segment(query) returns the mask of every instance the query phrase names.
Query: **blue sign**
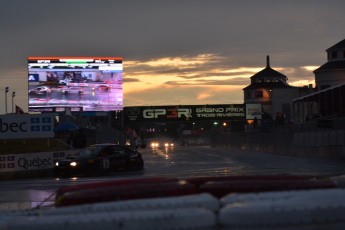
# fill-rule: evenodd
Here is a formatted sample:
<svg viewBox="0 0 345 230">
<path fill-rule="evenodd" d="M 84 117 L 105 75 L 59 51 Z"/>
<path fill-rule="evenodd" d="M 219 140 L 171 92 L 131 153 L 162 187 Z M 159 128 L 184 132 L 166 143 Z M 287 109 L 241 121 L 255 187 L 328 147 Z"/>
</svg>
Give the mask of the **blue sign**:
<svg viewBox="0 0 345 230">
<path fill-rule="evenodd" d="M 39 82 L 39 74 L 28 74 L 28 81 L 31 82 Z"/>
</svg>

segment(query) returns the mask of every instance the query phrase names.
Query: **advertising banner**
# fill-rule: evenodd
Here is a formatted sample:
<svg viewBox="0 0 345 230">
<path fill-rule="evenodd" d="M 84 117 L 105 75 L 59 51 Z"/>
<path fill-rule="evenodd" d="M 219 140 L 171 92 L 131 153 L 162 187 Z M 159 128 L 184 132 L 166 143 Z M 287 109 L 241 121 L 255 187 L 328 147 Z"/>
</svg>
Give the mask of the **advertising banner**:
<svg viewBox="0 0 345 230">
<path fill-rule="evenodd" d="M 122 111 L 123 107 L 123 72 L 122 57 L 62 57 L 56 56 L 54 57 L 28 57 L 28 108 L 29 112 L 57 112 L 64 108 L 70 108 L 75 111 Z"/>
<path fill-rule="evenodd" d="M 49 153 L 43 152 L 45 153 L 31 153 L 23 154 L 1 155 L 0 158 L 0 172 L 10 172 L 28 170 L 33 170 L 46 169 L 53 168 L 54 166 L 54 155 L 53 153 Z M 60 155 L 64 156 L 64 153 L 55 153 L 56 157 Z"/>
<path fill-rule="evenodd" d="M 34 138 L 45 138 L 54 137 L 54 116 L 51 114 L 41 114 L 37 115 L 27 114 L 13 114 L 9 115 L 0 115 L 0 139 L 20 139 L 25 138 L 23 139 Z"/>
<path fill-rule="evenodd" d="M 190 105 L 168 106 L 155 106 L 133 107 L 124 107 L 124 122 L 150 122 L 183 121 L 213 120 L 245 120 L 245 108 L 244 104 L 219 104 L 217 105 Z"/>
<path fill-rule="evenodd" d="M 54 168 L 54 164 L 57 160 L 65 158 L 68 154 L 72 154 L 76 152 L 76 150 L 69 150 L 67 151 L 46 152 L 36 153 L 15 154 L 5 155 L 0 155 L 0 172 L 9 172 L 24 171 L 35 170 L 50 169 Z"/>
<path fill-rule="evenodd" d="M 252 103 L 254 104 L 247 103 L 246 106 L 246 119 L 251 120 L 253 120 L 255 117 L 260 120 L 262 119 L 262 111 L 261 104 L 257 103 L 256 104 Z"/>
</svg>

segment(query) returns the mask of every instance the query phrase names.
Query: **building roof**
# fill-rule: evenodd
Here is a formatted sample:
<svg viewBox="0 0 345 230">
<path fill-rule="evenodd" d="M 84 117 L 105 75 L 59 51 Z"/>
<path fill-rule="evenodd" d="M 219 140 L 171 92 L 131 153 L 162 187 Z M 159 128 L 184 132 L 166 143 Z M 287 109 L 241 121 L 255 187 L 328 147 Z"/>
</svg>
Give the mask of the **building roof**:
<svg viewBox="0 0 345 230">
<path fill-rule="evenodd" d="M 300 101 L 305 99 L 310 98 L 316 95 L 318 95 L 325 92 L 329 91 L 333 91 L 334 89 L 344 87 L 345 85 L 345 83 L 344 83 L 337 85 L 321 90 L 307 95 L 294 99 L 293 102 Z"/>
<path fill-rule="evenodd" d="M 270 67 L 270 60 L 268 55 L 266 59 L 267 64 L 266 67 L 266 68 L 260 71 L 252 76 L 251 79 L 260 78 L 284 78 L 286 79 L 287 77 L 279 72 L 275 70 Z"/>
<path fill-rule="evenodd" d="M 313 74 L 320 72 L 330 70 L 345 70 L 345 60 L 340 60 L 338 61 L 331 61 L 324 64 L 317 69 L 313 71 L 315 73 Z"/>
<path fill-rule="evenodd" d="M 328 53 L 329 50 L 344 49 L 345 49 L 345 39 L 343 39 L 343 40 L 334 45 L 326 50 Z"/>
<path fill-rule="evenodd" d="M 259 89 L 262 88 L 268 89 L 285 88 L 295 88 L 295 87 L 288 85 L 286 82 L 280 81 L 276 82 L 268 82 L 252 83 L 248 86 L 242 89 L 245 90 Z"/>
</svg>

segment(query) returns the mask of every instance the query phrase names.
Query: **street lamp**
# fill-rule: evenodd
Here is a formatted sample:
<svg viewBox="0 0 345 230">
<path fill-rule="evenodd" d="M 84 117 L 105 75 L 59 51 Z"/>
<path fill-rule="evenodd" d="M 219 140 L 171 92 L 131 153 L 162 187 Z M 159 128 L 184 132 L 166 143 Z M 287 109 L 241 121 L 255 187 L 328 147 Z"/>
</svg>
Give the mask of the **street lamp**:
<svg viewBox="0 0 345 230">
<path fill-rule="evenodd" d="M 4 114 L 7 114 L 7 94 L 9 91 L 9 87 L 5 87 L 5 109 L 6 113 Z"/>
<path fill-rule="evenodd" d="M 15 95 L 15 92 L 12 92 L 12 115 L 14 112 L 14 103 L 13 103 Z"/>
</svg>

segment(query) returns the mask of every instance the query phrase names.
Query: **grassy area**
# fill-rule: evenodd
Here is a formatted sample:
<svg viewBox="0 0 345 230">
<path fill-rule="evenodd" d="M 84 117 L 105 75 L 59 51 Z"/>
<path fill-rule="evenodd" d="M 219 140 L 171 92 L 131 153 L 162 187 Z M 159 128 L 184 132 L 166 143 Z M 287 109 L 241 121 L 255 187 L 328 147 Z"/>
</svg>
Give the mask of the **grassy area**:
<svg viewBox="0 0 345 230">
<path fill-rule="evenodd" d="M 58 138 L 37 138 L 33 139 L 18 139 L 4 140 L 0 140 L 0 155 L 12 154 L 19 153 L 24 153 L 45 152 L 61 150 L 67 150 L 68 148 L 69 147 L 65 144 L 65 140 Z"/>
</svg>

